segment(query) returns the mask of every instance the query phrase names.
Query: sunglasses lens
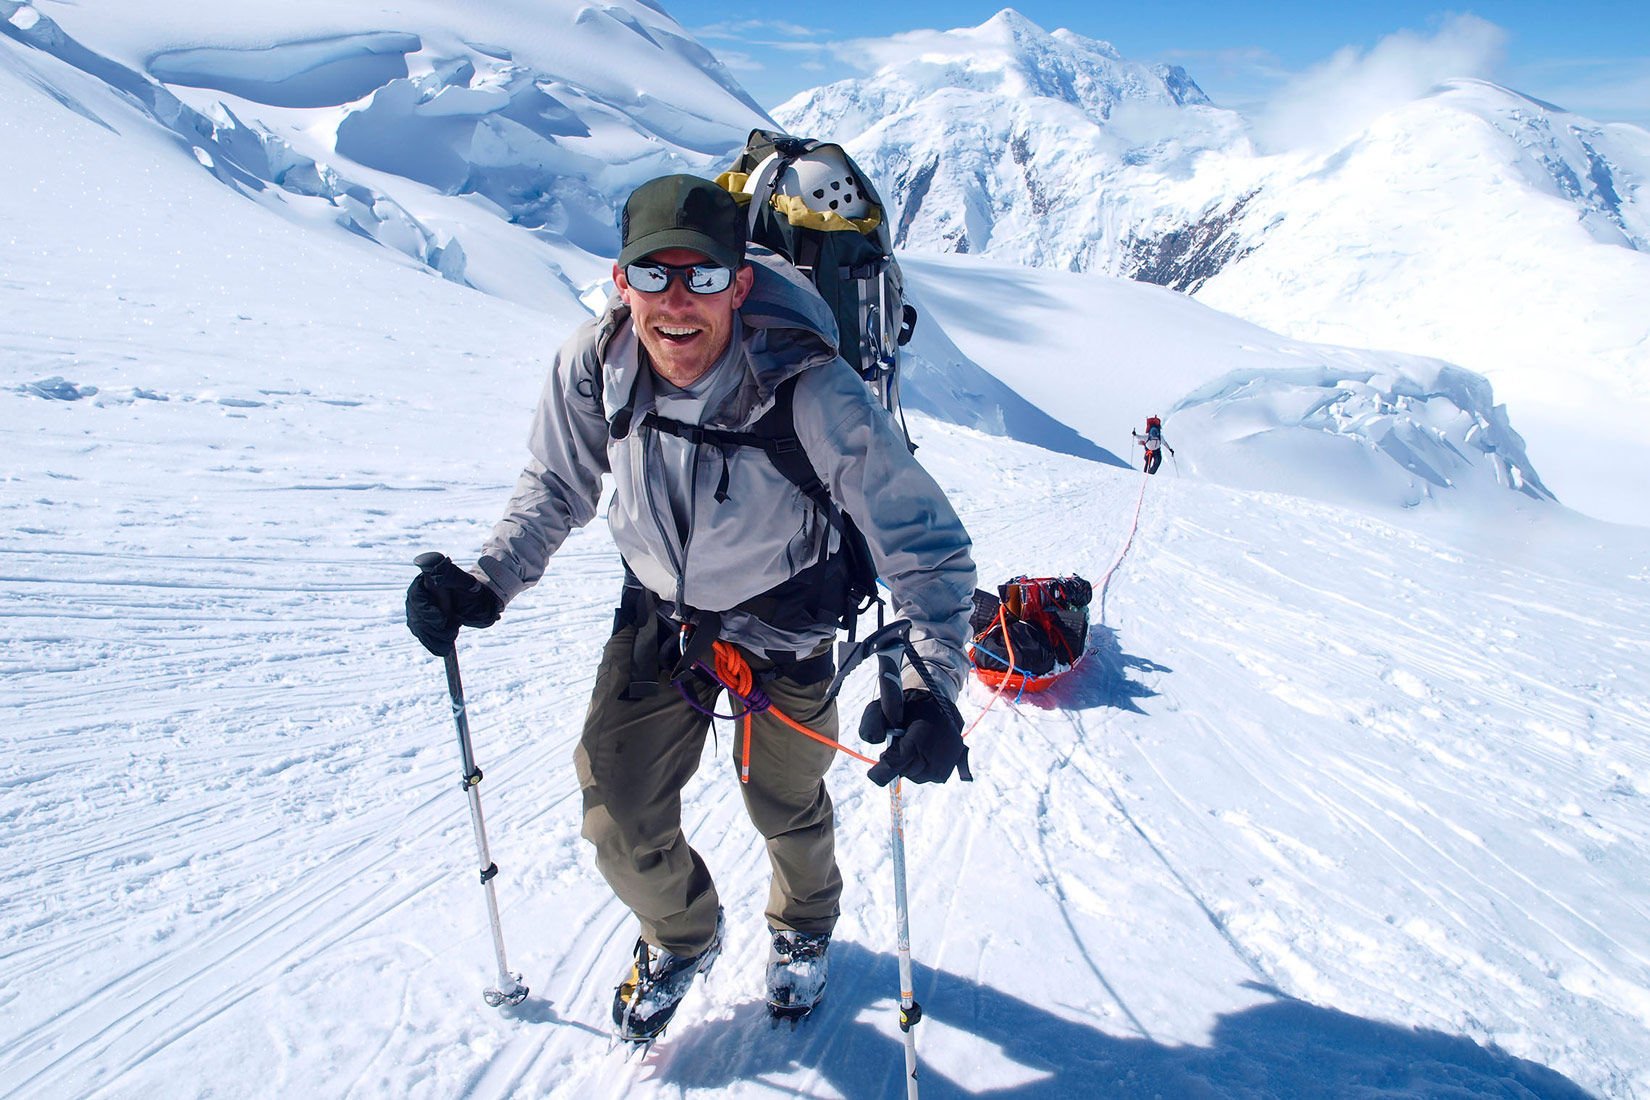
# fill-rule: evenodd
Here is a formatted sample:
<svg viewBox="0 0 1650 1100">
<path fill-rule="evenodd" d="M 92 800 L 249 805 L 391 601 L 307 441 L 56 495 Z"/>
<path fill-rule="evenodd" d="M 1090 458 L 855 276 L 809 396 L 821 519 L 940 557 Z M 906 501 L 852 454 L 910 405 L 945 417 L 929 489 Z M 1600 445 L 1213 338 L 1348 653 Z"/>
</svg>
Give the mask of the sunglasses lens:
<svg viewBox="0 0 1650 1100">
<path fill-rule="evenodd" d="M 632 288 L 647 293 L 657 293 L 665 290 L 673 278 L 680 276 L 690 291 L 696 294 L 715 294 L 725 290 L 732 281 L 732 270 L 712 263 L 682 267 L 643 262 L 638 262 L 625 266 L 625 277 Z"/>
<path fill-rule="evenodd" d="M 671 271 L 660 265 L 640 263 L 632 263 L 625 268 L 625 275 L 629 284 L 637 290 L 649 293 L 662 292 L 668 285 Z"/>
<path fill-rule="evenodd" d="M 725 290 L 730 284 L 732 273 L 728 268 L 716 265 L 696 265 L 685 270 L 689 289 L 697 294 L 714 294 Z"/>
</svg>

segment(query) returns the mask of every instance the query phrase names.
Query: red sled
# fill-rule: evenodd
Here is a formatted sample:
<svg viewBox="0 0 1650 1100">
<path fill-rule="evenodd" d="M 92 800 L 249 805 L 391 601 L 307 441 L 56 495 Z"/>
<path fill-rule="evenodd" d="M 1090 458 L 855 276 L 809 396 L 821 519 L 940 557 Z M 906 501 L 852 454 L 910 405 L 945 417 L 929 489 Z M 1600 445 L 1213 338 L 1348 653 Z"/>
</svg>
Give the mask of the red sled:
<svg viewBox="0 0 1650 1100">
<path fill-rule="evenodd" d="M 1061 677 L 1081 663 L 1082 657 L 1081 653 L 1073 664 L 1062 668 L 1058 667 L 1046 675 L 1033 677 L 1011 672 L 994 672 L 975 665 L 974 672 L 976 678 L 996 691 L 1019 694 L 1040 692 L 1050 687 Z"/>
<path fill-rule="evenodd" d="M 971 625 L 975 633 L 968 650 L 976 678 L 996 691 L 1022 693 L 1043 691 L 1080 664 L 1085 656 L 1092 588 L 1086 580 L 1076 575 L 1056 578 L 1017 577 L 1000 586 L 997 595 L 976 590 Z"/>
</svg>

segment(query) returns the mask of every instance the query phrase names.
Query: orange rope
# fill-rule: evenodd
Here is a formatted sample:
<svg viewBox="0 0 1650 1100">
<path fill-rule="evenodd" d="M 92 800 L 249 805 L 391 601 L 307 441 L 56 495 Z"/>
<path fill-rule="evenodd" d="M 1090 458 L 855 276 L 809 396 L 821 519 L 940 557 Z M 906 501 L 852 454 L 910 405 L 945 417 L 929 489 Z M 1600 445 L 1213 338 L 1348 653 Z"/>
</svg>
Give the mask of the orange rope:
<svg viewBox="0 0 1650 1100">
<path fill-rule="evenodd" d="M 998 625 L 1002 626 L 1005 645 L 1008 653 L 1008 671 L 1011 675 L 1015 667 L 1015 658 L 1005 616 L 1006 610 L 1004 605 L 1000 603 L 998 614 L 994 623 L 975 638 L 976 643 Z M 964 739 L 968 737 L 990 709 L 1003 694 L 1008 682 L 1009 675 L 1005 675 L 996 688 L 987 704 L 963 734 Z"/>
<path fill-rule="evenodd" d="M 742 701 L 748 700 L 755 689 L 755 677 L 747 661 L 730 643 L 719 640 L 713 643 L 715 661 L 714 675 L 727 689 Z M 767 712 L 794 730 L 865 763 L 875 765 L 878 761 L 797 723 L 771 704 Z M 741 782 L 749 782 L 750 748 L 752 729 L 752 715 L 748 710 L 744 717 L 745 741 L 742 755 Z"/>
</svg>

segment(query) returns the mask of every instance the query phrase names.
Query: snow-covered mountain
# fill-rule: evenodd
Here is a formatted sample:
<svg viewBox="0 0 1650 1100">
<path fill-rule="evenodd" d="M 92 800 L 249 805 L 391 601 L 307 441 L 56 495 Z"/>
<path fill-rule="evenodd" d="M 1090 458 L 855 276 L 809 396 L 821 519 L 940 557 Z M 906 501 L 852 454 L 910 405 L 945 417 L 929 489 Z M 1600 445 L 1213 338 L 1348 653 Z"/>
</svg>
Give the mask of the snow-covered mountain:
<svg viewBox="0 0 1650 1100">
<path fill-rule="evenodd" d="M 1121 200 L 1112 179 L 1146 155 L 1162 166 L 1182 150 L 1138 148 L 1129 139 L 1148 118 L 1190 116 L 1238 141 L 1242 131 L 1233 115 L 1215 109 L 1181 68 L 1126 62 L 1111 45 L 1060 30 L 1048 34 L 1010 8 L 980 26 L 943 33 L 922 33 L 909 43 L 909 57 L 896 60 L 868 79 L 843 81 L 802 93 L 775 110 L 775 117 L 794 133 L 829 136 L 844 142 L 860 164 L 880 182 L 883 197 L 896 209 L 895 247 L 990 255 L 996 259 L 1076 270 L 1115 271 L 1106 261 L 1116 243 L 1097 235 Z M 1206 137 L 1197 148 L 1217 143 Z"/>
<path fill-rule="evenodd" d="M 1120 274 L 1172 287 L 1275 331 L 1302 339 L 1433 356 L 1468 367 L 1493 381 L 1558 496 L 1598 514 L 1650 523 L 1650 492 L 1636 472 L 1650 466 L 1642 425 L 1650 408 L 1650 134 L 1631 126 L 1598 124 L 1484 81 L 1451 80 L 1328 147 L 1262 155 L 1251 140 L 1248 120 L 1211 105 L 1182 74 L 1122 63 L 1109 47 L 1042 30 L 1007 10 L 978 28 L 922 35 L 920 58 L 894 58 L 878 74 L 802 94 L 773 112 L 793 132 L 830 135 L 844 142 L 895 206 L 899 244 L 908 249 L 961 252 L 1045 267 Z M 1023 71 L 1079 72 L 1085 62 L 1131 72 L 1136 79 L 1107 84 L 1114 97 L 1097 99 L 1072 80 L 1029 81 Z M 1578 430 L 1594 444 L 1578 448 Z"/>
<path fill-rule="evenodd" d="M 773 125 L 719 62 L 661 9 L 640 0 L 593 7 L 574 1 L 496 3 L 484 11 L 439 0 L 409 0 L 374 25 L 317 0 L 256 8 L 226 21 L 217 4 L 184 0 L 140 8 L 106 1 L 53 7 L 54 16 L 19 0 L 0 0 L 0 62 L 29 88 L 17 108 L 53 127 L 64 110 L 105 131 L 157 140 L 193 171 L 208 173 L 238 196 L 311 231 L 370 242 L 449 280 L 565 318 L 605 302 L 617 239 L 617 211 L 634 185 L 668 171 L 713 174 L 731 160 L 753 127 Z M 912 406 L 969 425 L 1095 458 L 1105 454 L 979 369 L 930 329 L 912 359 L 907 399 Z M 946 352 L 943 376 L 921 354 L 930 345 Z"/>
<path fill-rule="evenodd" d="M 200 161 L 200 165 L 246 197 L 301 223 L 336 226 L 401 252 L 452 279 L 523 303 L 587 294 L 598 288 L 617 249 L 616 209 L 636 183 L 668 171 L 706 171 L 740 145 L 747 130 L 768 120 L 718 61 L 655 5 L 631 0 L 594 7 L 568 0 L 494 3 L 482 9 L 428 0 L 401 2 L 378 23 L 317 0 L 254 6 L 226 20 L 221 5 L 194 0 L 139 6 L 106 2 L 38 7 L 15 0 L 0 0 L 0 32 L 13 43 L 6 61 L 29 82 L 94 123 L 110 125 L 93 100 L 111 90 Z"/>
<path fill-rule="evenodd" d="M 604 526 L 582 530 L 498 626 L 460 641 L 507 944 L 534 995 L 512 1014 L 483 1004 L 491 953 L 441 668 L 407 638 L 401 600 L 416 551 L 473 552 L 509 494 L 544 356 L 570 320 L 467 289 L 350 235 L 306 231 L 221 185 L 163 136 L 36 110 L 0 113 L 0 147 L 32 174 L 0 210 L 0 233 L 28 263 L 0 266 L 0 370 L 0 562 L 0 847 L 0 1095 L 7 1099 L 319 1096 L 394 1098 L 902 1097 L 885 794 L 846 761 L 831 774 L 847 886 L 827 1005 L 795 1034 L 768 1029 L 760 1001 L 766 866 L 724 758 L 710 755 L 686 795 L 688 825 L 729 906 L 727 952 L 658 1049 L 629 1064 L 608 1047 L 607 1006 L 635 928 L 589 863 L 569 757 L 622 576 Z M 907 827 L 924 1095 L 1250 1097 L 1472 1095 L 1650 1097 L 1650 923 L 1644 920 L 1650 871 L 1650 543 L 1468 478 L 1462 495 L 1519 508 L 1414 508 L 1399 516 L 1162 473 L 1152 479 L 911 414 L 919 450 L 969 524 L 985 584 L 1025 571 L 1108 575 L 1088 665 L 1040 700 L 965 698 L 976 782 L 910 792 Z M 1070 356 L 1056 335 L 1102 307 L 1170 319 L 1183 339 L 1158 366 L 1266 363 L 1289 345 L 1159 288 L 1055 273 L 994 268 L 962 259 L 911 265 L 922 303 L 978 355 L 1013 342 L 1023 370 Z M 965 328 L 949 318 L 986 293 L 1005 305 Z M 1325 486 L 1359 484 L 1324 467 L 1356 461 L 1332 447 L 1315 456 Z M 1180 412 L 1168 424 L 1185 466 L 1202 461 Z M 1132 394 L 1108 363 L 1074 387 Z M 873 692 L 861 673 L 841 702 L 852 716 Z M 45 98 L 0 69 L 0 97 Z M 1263 387 L 1229 396 L 1279 418 Z"/>
<path fill-rule="evenodd" d="M 753 126 L 766 121 L 723 68 L 664 14 L 644 4 L 593 9 L 572 4 L 500 7 L 479 18 L 430 0 L 400 6 L 385 30 L 342 19 L 321 4 L 298 4 L 223 26 L 204 5 L 182 1 L 139 16 L 123 5 L 73 5 L 48 16 L 33 6 L 0 0 L 0 51 L 36 94 L 18 101 L 25 114 L 137 139 L 166 160 L 299 227 L 399 257 L 451 281 L 570 319 L 604 299 L 615 241 L 614 212 L 634 183 L 666 170 L 714 171 Z M 947 336 L 946 325 L 973 326 L 969 311 L 945 321 L 946 302 L 940 298 L 908 351 L 904 395 L 910 409 L 1086 458 L 1121 462 L 1130 445 L 1100 427 L 1100 408 L 1142 421 L 1124 377 L 1113 375 L 1090 411 L 1050 393 L 1027 402 L 1011 366 L 984 371 Z M 1205 101 L 1180 71 L 1125 63 L 1108 46 L 1066 34 L 1049 36 L 1007 12 L 971 38 L 966 60 L 945 63 L 943 81 L 1021 103 L 1059 102 L 1085 119 L 1104 122 L 1143 102 L 1170 111 Z M 1200 366 L 1161 374 L 1181 389 L 1154 393 L 1155 409 L 1214 382 L 1232 367 L 1192 353 L 1178 360 Z M 1401 492 L 1375 491 L 1374 499 L 1414 503 L 1421 497 L 1406 450 L 1376 464 Z M 1518 449 L 1498 483 L 1541 493 L 1541 480 Z M 1393 368 L 1394 356 L 1375 356 L 1351 369 L 1346 379 L 1365 379 Z M 26 386 L 65 376 L 71 384 L 110 385 L 49 370 L 16 380 Z M 1498 414 L 1489 404 L 1463 411 L 1469 421 L 1489 424 Z M 1213 437 L 1254 439 L 1246 418 Z M 915 72 L 936 65 L 926 45 L 919 43 Z M 1115 300 L 1106 306 L 1119 320 L 1141 315 Z M 1206 462 L 1204 468 L 1236 480 L 1237 469 Z M 1276 336 L 1255 330 L 1257 345 L 1282 346 Z M 1281 474 L 1274 487 L 1300 487 Z"/>
</svg>

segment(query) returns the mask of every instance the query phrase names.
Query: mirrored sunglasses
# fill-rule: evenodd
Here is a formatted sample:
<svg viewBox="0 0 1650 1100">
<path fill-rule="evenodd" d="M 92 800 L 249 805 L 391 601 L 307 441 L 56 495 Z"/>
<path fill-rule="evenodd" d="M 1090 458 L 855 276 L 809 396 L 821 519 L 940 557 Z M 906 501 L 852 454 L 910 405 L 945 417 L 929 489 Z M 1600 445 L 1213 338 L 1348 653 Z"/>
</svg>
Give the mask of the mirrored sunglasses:
<svg viewBox="0 0 1650 1100">
<path fill-rule="evenodd" d="M 678 266 L 649 261 L 638 261 L 624 267 L 626 279 L 632 289 L 647 293 L 658 293 L 666 290 L 673 279 L 681 278 L 690 292 L 703 295 L 715 294 L 726 290 L 732 280 L 733 272 L 729 268 L 711 263 Z"/>
</svg>

